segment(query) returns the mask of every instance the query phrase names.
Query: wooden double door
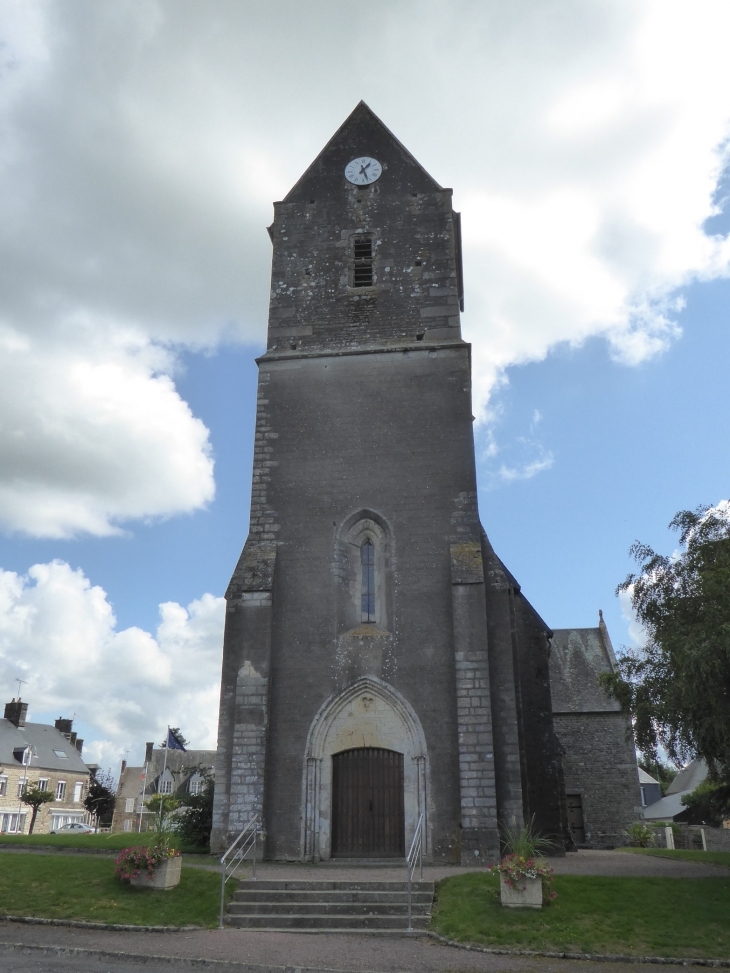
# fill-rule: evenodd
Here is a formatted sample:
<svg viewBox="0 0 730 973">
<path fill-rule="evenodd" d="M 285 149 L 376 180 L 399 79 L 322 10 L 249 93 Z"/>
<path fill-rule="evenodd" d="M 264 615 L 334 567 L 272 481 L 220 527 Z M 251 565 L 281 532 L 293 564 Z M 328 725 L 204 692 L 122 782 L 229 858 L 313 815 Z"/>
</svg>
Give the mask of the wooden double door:
<svg viewBox="0 0 730 973">
<path fill-rule="evenodd" d="M 402 753 L 380 748 L 357 748 L 334 754 L 332 760 L 332 856 L 337 857 L 405 857 L 404 811 L 404 766 Z"/>
</svg>

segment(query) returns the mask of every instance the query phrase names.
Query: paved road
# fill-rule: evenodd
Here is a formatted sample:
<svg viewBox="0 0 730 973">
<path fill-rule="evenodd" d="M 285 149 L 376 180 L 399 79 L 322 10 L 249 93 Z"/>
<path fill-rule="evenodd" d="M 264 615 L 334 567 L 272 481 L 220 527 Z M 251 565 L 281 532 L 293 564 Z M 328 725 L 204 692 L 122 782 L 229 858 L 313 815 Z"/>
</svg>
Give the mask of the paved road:
<svg viewBox="0 0 730 973">
<path fill-rule="evenodd" d="M 387 940 L 373 937 L 256 933 L 226 930 L 221 933 L 210 932 L 206 950 L 211 954 L 206 962 L 200 963 L 193 958 L 200 952 L 204 939 L 189 944 L 187 957 L 175 959 L 185 941 L 176 934 L 149 934 L 144 954 L 121 956 L 50 950 L 46 953 L 32 952 L 0 945 L 0 970 L 4 973 L 184 973 L 195 970 L 211 973 L 358 973 L 632 973 L 653 969 L 632 964 L 501 956 L 452 949 L 426 938 Z"/>
</svg>

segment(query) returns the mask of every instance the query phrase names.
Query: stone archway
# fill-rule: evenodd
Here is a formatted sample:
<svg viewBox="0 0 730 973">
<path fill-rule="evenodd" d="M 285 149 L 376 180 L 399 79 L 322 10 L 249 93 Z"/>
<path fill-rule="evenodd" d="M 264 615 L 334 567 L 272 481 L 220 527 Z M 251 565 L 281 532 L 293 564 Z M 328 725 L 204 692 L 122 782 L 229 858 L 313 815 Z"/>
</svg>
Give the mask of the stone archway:
<svg viewBox="0 0 730 973">
<path fill-rule="evenodd" d="M 301 851 L 303 860 L 315 861 L 331 858 L 332 757 L 335 753 L 362 747 L 382 748 L 403 754 L 405 847 L 409 848 L 420 813 L 424 814 L 425 854 L 430 854 L 428 759 L 424 735 L 419 719 L 411 706 L 393 687 L 372 675 L 359 679 L 343 691 L 330 697 L 322 706 L 314 719 L 308 735 L 303 774 L 303 805 Z"/>
</svg>

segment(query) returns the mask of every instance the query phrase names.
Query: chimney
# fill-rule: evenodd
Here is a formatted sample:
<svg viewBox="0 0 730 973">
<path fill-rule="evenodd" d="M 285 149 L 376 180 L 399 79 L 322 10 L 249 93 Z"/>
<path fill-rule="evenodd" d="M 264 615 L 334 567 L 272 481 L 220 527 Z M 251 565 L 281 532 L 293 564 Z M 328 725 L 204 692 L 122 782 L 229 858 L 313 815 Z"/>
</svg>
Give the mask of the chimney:
<svg viewBox="0 0 730 973">
<path fill-rule="evenodd" d="M 55 721 L 54 725 L 56 729 L 68 739 L 70 739 L 72 728 L 73 720 L 71 719 L 58 718 Z"/>
<path fill-rule="evenodd" d="M 120 776 L 120 782 L 123 775 L 127 766 L 127 762 L 124 758 L 121 763 Z"/>
<path fill-rule="evenodd" d="M 75 746 L 78 753 L 82 755 L 84 739 L 77 737 L 75 741 Z"/>
<path fill-rule="evenodd" d="M 28 703 L 23 703 L 19 697 L 17 701 L 14 699 L 5 705 L 4 718 L 19 728 L 25 726 L 28 707 Z"/>
<path fill-rule="evenodd" d="M 146 745 L 145 764 L 149 765 L 151 763 L 154 745 L 154 742 L 147 742 Z"/>
<path fill-rule="evenodd" d="M 76 745 L 77 734 L 75 731 L 71 731 L 69 738 L 69 743 L 70 741 L 71 745 L 75 747 Z"/>
</svg>

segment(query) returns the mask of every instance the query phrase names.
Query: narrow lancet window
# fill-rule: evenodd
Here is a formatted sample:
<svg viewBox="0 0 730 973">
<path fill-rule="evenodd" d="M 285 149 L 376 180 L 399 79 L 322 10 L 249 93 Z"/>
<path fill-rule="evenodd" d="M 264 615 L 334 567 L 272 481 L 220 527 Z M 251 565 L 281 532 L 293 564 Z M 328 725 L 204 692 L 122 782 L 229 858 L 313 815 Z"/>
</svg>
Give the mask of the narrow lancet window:
<svg viewBox="0 0 730 973">
<path fill-rule="evenodd" d="M 361 591 L 361 622 L 366 623 L 375 623 L 375 549 L 371 540 L 367 538 L 361 547 L 361 570 L 362 574 Z"/>
<path fill-rule="evenodd" d="M 373 241 L 371 237 L 355 237 L 353 244 L 353 287 L 369 287 L 373 285 Z"/>
</svg>

